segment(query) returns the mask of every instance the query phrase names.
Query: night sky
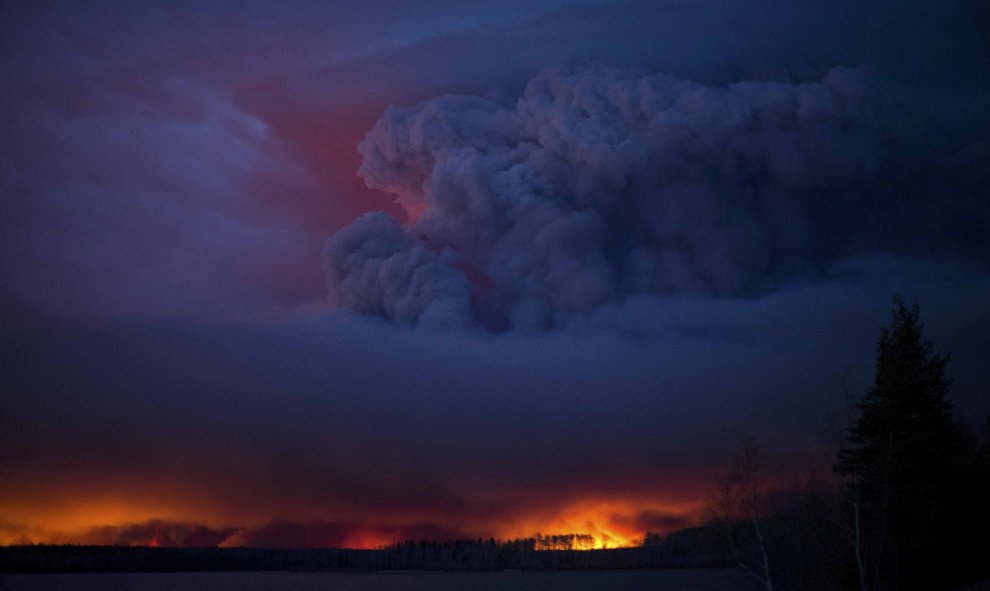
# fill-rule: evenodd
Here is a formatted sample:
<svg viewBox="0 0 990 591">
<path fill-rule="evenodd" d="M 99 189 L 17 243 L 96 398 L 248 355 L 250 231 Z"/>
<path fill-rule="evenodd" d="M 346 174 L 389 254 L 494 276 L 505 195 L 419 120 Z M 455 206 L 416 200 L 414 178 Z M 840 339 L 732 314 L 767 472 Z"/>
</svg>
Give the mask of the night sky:
<svg viewBox="0 0 990 591">
<path fill-rule="evenodd" d="M 634 544 L 647 531 L 669 531 L 701 522 L 707 500 L 741 436 L 757 436 L 781 480 L 829 468 L 851 405 L 870 385 L 877 337 L 895 292 L 920 303 L 928 337 L 951 355 L 952 401 L 967 423 L 981 426 L 990 412 L 990 302 L 990 15 L 982 2 L 749 0 L 331 1 L 312 2 L 3 2 L 0 17 L 0 544 L 40 542 L 369 547 L 404 539 L 589 533 L 608 545 Z"/>
</svg>

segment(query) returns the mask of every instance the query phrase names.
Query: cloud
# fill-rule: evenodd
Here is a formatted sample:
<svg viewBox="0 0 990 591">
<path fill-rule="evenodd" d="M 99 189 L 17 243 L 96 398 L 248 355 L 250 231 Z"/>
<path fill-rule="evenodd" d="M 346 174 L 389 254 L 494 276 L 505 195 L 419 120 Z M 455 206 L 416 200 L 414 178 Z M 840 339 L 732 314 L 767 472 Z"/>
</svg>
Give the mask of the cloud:
<svg viewBox="0 0 990 591">
<path fill-rule="evenodd" d="M 470 308 L 468 302 L 470 291 L 466 279 L 439 255 L 419 244 L 405 232 L 394 218 L 383 212 L 366 214 L 337 233 L 325 251 L 326 268 L 342 305 L 364 313 L 385 316 L 402 322 L 463 325 L 469 321 Z"/>
<path fill-rule="evenodd" d="M 3 268 L 6 294 L 40 308 L 70 315 L 109 317 L 232 317 L 265 313 L 287 302 L 295 303 L 319 289 L 319 239 L 301 226 L 292 216 L 273 215 L 275 195 L 288 200 L 314 190 L 311 176 L 288 155 L 286 145 L 270 134 L 264 122 L 234 106 L 222 91 L 180 78 L 119 74 L 106 80 L 63 76 L 40 77 L 35 86 L 16 86 L 6 100 L 3 116 L 8 132 L 0 141 L 0 191 L 4 196 Z"/>
<path fill-rule="evenodd" d="M 447 93 L 473 93 L 516 100 L 524 83 L 540 68 L 574 59 L 607 59 L 645 66 L 712 85 L 738 80 L 774 80 L 788 73 L 803 81 L 818 81 L 827 66 L 872 63 L 881 75 L 908 84 L 950 112 L 957 128 L 986 131 L 985 94 L 990 78 L 979 3 L 968 0 L 940 2 L 832 2 L 827 10 L 817 1 L 748 0 L 745 11 L 725 0 L 654 2 L 557 1 L 500 3 L 464 2 L 454 7 L 428 2 L 386 2 L 391 19 L 382 19 L 382 3 L 360 8 L 343 2 L 299 3 L 276 9 L 261 2 L 237 3 L 238 18 L 231 22 L 227 2 L 206 7 L 152 2 L 134 6 L 9 2 L 3 4 L 1 117 L 7 133 L 0 140 L 0 237 L 5 293 L 40 309 L 101 317 L 200 318 L 267 316 L 308 304 L 326 294 L 319 250 L 328 233 L 370 210 L 384 210 L 405 221 L 403 213 L 383 191 L 367 189 L 353 173 L 360 163 L 353 148 L 389 104 L 407 104 Z M 581 309 L 609 296 L 599 284 L 582 282 L 575 297 L 560 304 Z M 489 325 L 505 324 L 502 304 L 476 305 L 473 313 Z M 486 283 L 480 268 L 458 267 L 472 284 Z M 539 317 L 547 311 L 520 309 L 521 318 Z M 945 194 L 972 191 L 969 187 L 944 187 Z M 638 263 L 644 271 L 659 262 L 647 257 Z M 970 166 L 986 168 L 985 150 Z M 970 234 L 983 232 L 971 222 L 961 226 Z"/>
<path fill-rule="evenodd" d="M 330 238 L 324 255 L 331 289 L 341 305 L 402 324 L 461 325 L 468 309 L 474 321 L 494 329 L 538 330 L 563 326 L 604 307 L 643 294 L 689 294 L 737 297 L 767 293 L 791 278 L 819 275 L 838 259 L 879 250 L 911 251 L 920 244 L 943 251 L 985 249 L 986 238 L 976 238 L 972 218 L 988 206 L 970 193 L 945 190 L 979 186 L 968 161 L 987 158 L 980 147 L 955 138 L 910 100 L 907 91 L 877 77 L 869 67 L 831 69 L 818 82 L 746 81 L 715 87 L 645 71 L 600 67 L 547 70 L 531 80 L 515 102 L 463 96 L 442 96 L 409 108 L 389 108 L 358 148 L 365 157 L 359 171 L 370 187 L 393 193 L 412 218 L 402 229 L 387 214 L 367 215 Z"/>
</svg>

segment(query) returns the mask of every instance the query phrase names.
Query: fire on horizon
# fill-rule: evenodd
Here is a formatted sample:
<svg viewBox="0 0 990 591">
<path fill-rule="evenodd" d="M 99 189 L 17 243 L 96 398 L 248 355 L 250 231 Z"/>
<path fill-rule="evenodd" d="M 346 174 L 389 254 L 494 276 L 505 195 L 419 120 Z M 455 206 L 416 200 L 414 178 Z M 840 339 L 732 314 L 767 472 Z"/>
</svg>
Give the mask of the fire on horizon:
<svg viewBox="0 0 990 591">
<path fill-rule="evenodd" d="M 687 3 L 562 0 L 442 3 L 392 0 L 271 3 L 253 0 L 232 4 L 4 2 L 0 11 L 0 483 L 0 545 L 31 543 L 371 548 L 408 539 L 513 538 L 559 534 L 592 535 L 595 548 L 637 545 L 647 532 L 668 532 L 704 523 L 711 494 L 741 436 L 757 436 L 768 451 L 768 479 L 829 473 L 848 396 L 865 392 L 872 378 L 876 336 L 895 291 L 921 302 L 934 340 L 952 353 L 953 401 L 971 422 L 990 414 L 984 346 L 990 326 L 990 148 L 990 67 L 972 1 L 875 3 L 752 0 L 745 11 L 729 0 Z"/>
</svg>

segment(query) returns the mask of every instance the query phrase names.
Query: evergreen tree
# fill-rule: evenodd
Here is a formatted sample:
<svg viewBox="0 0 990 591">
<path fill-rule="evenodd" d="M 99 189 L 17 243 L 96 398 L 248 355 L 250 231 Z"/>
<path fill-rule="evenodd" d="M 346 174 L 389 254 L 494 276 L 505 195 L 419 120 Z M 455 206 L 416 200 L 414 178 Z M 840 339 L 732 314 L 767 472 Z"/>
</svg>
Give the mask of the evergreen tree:
<svg viewBox="0 0 990 591">
<path fill-rule="evenodd" d="M 850 478 L 850 494 L 855 496 L 857 539 L 857 557 L 861 566 L 861 586 L 873 591 L 945 588 L 957 582 L 960 534 L 972 489 L 967 489 L 972 471 L 972 446 L 965 428 L 954 419 L 947 395 L 951 380 L 944 375 L 950 356 L 936 352 L 931 342 L 924 339 L 918 304 L 908 308 L 899 296 L 893 298 L 891 326 L 882 328 L 877 347 L 876 373 L 872 387 L 859 403 L 859 421 L 851 428 L 844 447 L 839 453 L 836 469 Z"/>
</svg>

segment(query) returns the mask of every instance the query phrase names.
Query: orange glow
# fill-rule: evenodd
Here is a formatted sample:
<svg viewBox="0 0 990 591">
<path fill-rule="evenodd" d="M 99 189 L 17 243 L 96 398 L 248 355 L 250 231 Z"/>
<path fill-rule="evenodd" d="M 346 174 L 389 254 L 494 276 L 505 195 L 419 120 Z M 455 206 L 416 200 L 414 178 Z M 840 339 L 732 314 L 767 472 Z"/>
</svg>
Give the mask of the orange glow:
<svg viewBox="0 0 990 591">
<path fill-rule="evenodd" d="M 38 505 L 30 504 L 30 499 L 2 500 L 0 506 L 11 511 L 0 513 L 0 545 L 59 543 L 84 543 L 94 531 L 103 528 L 123 527 L 160 520 L 171 521 L 196 520 L 194 516 L 202 514 L 201 510 L 176 503 L 168 504 L 157 502 L 105 498 L 100 500 L 87 502 L 69 501 Z M 156 525 L 147 544 L 154 546 L 166 545 L 166 539 L 160 525 Z"/>
<path fill-rule="evenodd" d="M 374 549 L 381 548 L 393 543 L 403 541 L 389 538 L 378 535 L 371 532 L 360 532 L 348 537 L 347 547 L 358 549 Z"/>
<path fill-rule="evenodd" d="M 163 536 L 161 526 L 159 523 L 155 523 L 154 532 L 152 538 L 147 544 L 148 546 L 153 547 L 161 547 L 163 544 Z"/>
<path fill-rule="evenodd" d="M 349 524 L 327 538 L 316 535 L 299 542 L 317 546 L 341 546 L 370 549 L 416 537 L 415 529 L 403 529 L 419 523 L 432 524 L 444 531 L 460 532 L 469 537 L 512 539 L 571 534 L 593 538 L 593 543 L 575 539 L 574 549 L 626 547 L 640 545 L 647 530 L 664 530 L 665 526 L 647 525 L 639 516 L 649 513 L 669 515 L 689 526 L 701 506 L 695 501 L 678 500 L 662 503 L 652 498 L 594 498 L 568 502 L 560 506 L 535 504 L 507 518 L 486 519 L 485 515 L 470 516 L 469 523 L 457 523 L 435 515 L 382 516 L 315 514 L 308 510 L 278 518 L 265 518 L 258 507 L 242 512 L 242 520 L 234 521 L 205 507 L 147 501 L 129 503 L 122 499 L 85 503 L 76 502 L 30 505 L 23 499 L 15 506 L 7 505 L 0 515 L 0 545 L 31 543 L 116 543 L 167 546 L 185 538 L 176 537 L 174 524 L 190 524 L 228 532 L 208 543 L 223 546 L 253 545 L 258 543 L 251 533 L 281 519 L 306 526 L 340 522 Z M 132 527 L 127 538 L 113 536 Z M 683 526 L 674 524 L 668 530 Z"/>
<path fill-rule="evenodd" d="M 539 532 L 545 536 L 567 534 L 592 535 L 595 549 L 639 546 L 647 532 L 631 524 L 622 523 L 620 516 L 634 515 L 644 511 L 660 511 L 665 513 L 690 515 L 698 510 L 697 504 L 682 503 L 661 505 L 634 501 L 612 500 L 604 501 L 591 500 L 579 502 L 562 509 L 558 514 L 548 518 L 528 520 L 513 524 L 502 531 L 501 537 L 506 538 L 530 537 Z"/>
</svg>

